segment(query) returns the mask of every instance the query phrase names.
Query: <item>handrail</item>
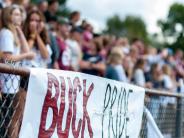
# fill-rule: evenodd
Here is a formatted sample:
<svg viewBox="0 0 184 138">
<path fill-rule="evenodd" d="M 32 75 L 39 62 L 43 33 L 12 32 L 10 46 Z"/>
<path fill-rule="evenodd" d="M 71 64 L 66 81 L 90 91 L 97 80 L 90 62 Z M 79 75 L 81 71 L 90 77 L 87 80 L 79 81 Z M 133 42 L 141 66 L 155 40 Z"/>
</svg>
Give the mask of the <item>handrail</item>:
<svg viewBox="0 0 184 138">
<path fill-rule="evenodd" d="M 151 95 L 164 96 L 174 97 L 179 98 L 184 98 L 184 94 L 172 92 L 170 91 L 158 90 L 145 88 L 146 94 Z"/>
<path fill-rule="evenodd" d="M 28 68 L 18 67 L 14 67 L 10 65 L 5 65 L 7 64 L 0 63 L 0 73 L 5 73 L 17 75 L 24 77 L 29 77 L 30 73 L 30 70 Z M 167 92 L 162 90 L 163 91 L 159 90 L 145 88 L 146 94 L 151 95 L 166 96 L 180 98 L 184 98 L 184 94 L 176 93 L 172 92 L 168 92 L 167 90 Z"/>
<path fill-rule="evenodd" d="M 30 73 L 30 70 L 26 68 L 20 67 L 16 67 L 9 65 L 5 65 L 7 64 L 0 63 L 0 71 L 1 73 L 5 73 L 9 74 L 18 75 L 24 77 L 29 77 Z"/>
</svg>

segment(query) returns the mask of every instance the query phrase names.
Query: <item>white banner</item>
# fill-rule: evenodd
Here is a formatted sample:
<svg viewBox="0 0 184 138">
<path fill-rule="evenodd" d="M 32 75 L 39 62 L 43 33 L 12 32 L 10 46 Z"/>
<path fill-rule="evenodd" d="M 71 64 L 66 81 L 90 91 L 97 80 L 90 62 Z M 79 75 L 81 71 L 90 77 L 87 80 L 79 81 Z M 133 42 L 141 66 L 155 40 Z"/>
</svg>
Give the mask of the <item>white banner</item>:
<svg viewBox="0 0 184 138">
<path fill-rule="evenodd" d="M 132 85 L 98 77 L 75 72 L 40 69 L 31 69 L 31 73 L 29 81 L 28 90 L 25 109 L 19 138 L 79 138 L 117 138 L 121 137 L 137 138 L 141 127 L 142 116 L 143 112 L 144 99 L 145 89 Z"/>
</svg>

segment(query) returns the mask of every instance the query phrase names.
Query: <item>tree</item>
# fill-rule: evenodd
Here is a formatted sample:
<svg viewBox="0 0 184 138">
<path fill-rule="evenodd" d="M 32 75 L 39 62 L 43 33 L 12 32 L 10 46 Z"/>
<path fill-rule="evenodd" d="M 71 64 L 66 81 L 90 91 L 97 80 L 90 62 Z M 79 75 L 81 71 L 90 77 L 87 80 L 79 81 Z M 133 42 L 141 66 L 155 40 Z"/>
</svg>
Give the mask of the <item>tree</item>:
<svg viewBox="0 0 184 138">
<path fill-rule="evenodd" d="M 144 22 L 141 18 L 133 16 L 127 16 L 123 21 L 118 15 L 114 15 L 114 16 L 108 19 L 106 23 L 107 28 L 105 32 L 111 34 L 118 36 L 124 36 L 129 38 L 130 40 L 134 38 L 139 38 L 147 42 L 148 42 L 148 36 L 147 38 L 148 32 L 147 34 L 146 26 Z"/>
<path fill-rule="evenodd" d="M 148 42 L 148 34 L 146 28 L 146 26 L 144 22 L 141 18 L 133 16 L 127 16 L 124 21 L 124 26 L 126 31 L 126 35 L 131 41 L 131 39 L 136 37 L 142 39 L 146 42 Z"/>
<path fill-rule="evenodd" d="M 173 49 L 177 49 L 179 48 L 184 50 L 184 6 L 183 4 L 175 3 L 170 7 L 169 12 L 167 18 L 165 21 L 161 20 L 158 23 L 159 26 L 161 27 L 163 35 L 165 38 L 165 46 L 169 47 Z M 170 41 L 171 40 L 173 41 Z"/>
<path fill-rule="evenodd" d="M 114 16 L 108 19 L 106 25 L 107 23 L 107 27 L 108 27 L 106 31 L 105 32 L 118 36 L 124 35 L 125 32 L 123 32 L 124 30 L 123 31 L 124 26 L 123 22 L 118 15 L 114 15 Z"/>
<path fill-rule="evenodd" d="M 58 17 L 62 16 L 65 17 L 69 17 L 69 16 L 71 12 L 71 10 L 67 7 L 66 3 L 67 5 L 67 0 L 58 0 L 58 1 L 60 5 L 60 7 L 58 13 L 57 12 Z"/>
<path fill-rule="evenodd" d="M 59 4 L 62 5 L 66 5 L 67 0 L 58 0 Z"/>
</svg>

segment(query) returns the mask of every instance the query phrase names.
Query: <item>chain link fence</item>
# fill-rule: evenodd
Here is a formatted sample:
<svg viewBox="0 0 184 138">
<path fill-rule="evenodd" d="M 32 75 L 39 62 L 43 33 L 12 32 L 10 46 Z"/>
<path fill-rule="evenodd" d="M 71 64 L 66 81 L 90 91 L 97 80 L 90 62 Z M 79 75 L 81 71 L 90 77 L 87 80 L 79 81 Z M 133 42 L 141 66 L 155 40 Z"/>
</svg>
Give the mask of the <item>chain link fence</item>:
<svg viewBox="0 0 184 138">
<path fill-rule="evenodd" d="M 0 63 L 0 92 L 1 90 L 0 97 L 0 138 L 14 138 L 18 137 L 19 132 L 23 116 L 24 105 L 25 105 L 27 87 L 28 85 L 29 71 L 21 68 L 10 67 L 6 65 Z M 156 93 L 151 90 L 146 90 L 145 103 L 145 107 L 149 110 L 162 134 L 164 135 L 164 138 L 184 138 L 184 107 L 183 109 L 184 101 L 182 95 L 180 95 L 169 93 Z M 142 127 L 139 138 L 148 138 L 151 134 L 147 116 L 144 112 L 143 116 Z"/>
<path fill-rule="evenodd" d="M 183 106 L 184 104 L 182 95 L 181 97 L 179 96 L 176 97 L 176 95 L 164 96 L 157 94 L 150 94 L 145 97 L 145 106 L 150 112 L 153 117 L 154 120 L 159 129 L 165 138 L 184 138 L 184 122 L 183 118 L 184 114 L 184 110 Z M 142 129 L 140 133 L 140 138 L 148 138 L 153 134 L 155 130 L 152 130 L 153 127 L 148 123 L 148 117 L 145 113 L 143 114 Z"/>
<path fill-rule="evenodd" d="M 8 62 L 6 65 L 1 63 L 0 71 L 0 138 L 16 138 L 18 135 L 22 120 L 24 106 L 25 104 L 26 94 L 26 90 L 27 88 L 29 75 L 27 73 L 27 75 L 13 63 Z M 15 74 L 20 74 L 18 75 L 13 75 Z"/>
</svg>

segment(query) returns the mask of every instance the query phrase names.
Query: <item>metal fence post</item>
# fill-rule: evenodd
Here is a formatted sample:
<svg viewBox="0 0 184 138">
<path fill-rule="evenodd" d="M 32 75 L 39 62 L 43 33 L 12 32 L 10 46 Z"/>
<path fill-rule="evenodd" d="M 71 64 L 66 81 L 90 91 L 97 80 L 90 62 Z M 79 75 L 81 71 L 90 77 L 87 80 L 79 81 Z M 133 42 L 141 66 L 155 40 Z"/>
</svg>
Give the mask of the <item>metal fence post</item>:
<svg viewBox="0 0 184 138">
<path fill-rule="evenodd" d="M 183 98 L 179 97 L 177 99 L 177 105 L 176 109 L 177 107 L 176 116 L 176 132 L 175 130 L 176 135 L 175 133 L 176 138 L 182 138 L 182 127 L 183 129 L 182 124 L 183 123 L 182 120 L 183 122 L 182 117 L 182 99 Z"/>
</svg>

